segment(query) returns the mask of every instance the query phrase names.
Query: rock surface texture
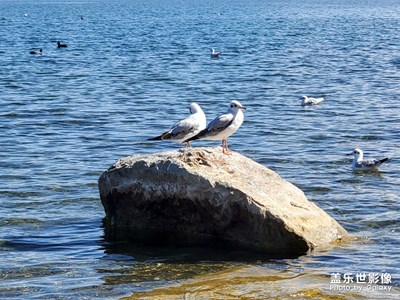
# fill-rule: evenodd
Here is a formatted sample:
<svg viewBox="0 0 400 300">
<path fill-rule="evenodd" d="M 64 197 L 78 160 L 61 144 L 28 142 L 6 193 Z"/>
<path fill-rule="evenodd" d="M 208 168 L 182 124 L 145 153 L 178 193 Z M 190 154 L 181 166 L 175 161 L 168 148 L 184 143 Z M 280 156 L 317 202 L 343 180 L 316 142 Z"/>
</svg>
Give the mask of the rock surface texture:
<svg viewBox="0 0 400 300">
<path fill-rule="evenodd" d="M 130 156 L 119 160 L 100 176 L 99 181 L 100 197 L 106 213 L 106 221 L 115 229 L 129 229 L 144 232 L 155 232 L 201 239 L 205 238 L 217 241 L 224 241 L 239 248 L 247 248 L 273 254 L 301 254 L 316 248 L 323 248 L 348 234 L 334 219 L 313 203 L 309 202 L 302 191 L 282 178 L 274 172 L 252 160 L 234 152 L 230 155 L 223 154 L 219 148 L 190 148 L 144 156 Z"/>
</svg>

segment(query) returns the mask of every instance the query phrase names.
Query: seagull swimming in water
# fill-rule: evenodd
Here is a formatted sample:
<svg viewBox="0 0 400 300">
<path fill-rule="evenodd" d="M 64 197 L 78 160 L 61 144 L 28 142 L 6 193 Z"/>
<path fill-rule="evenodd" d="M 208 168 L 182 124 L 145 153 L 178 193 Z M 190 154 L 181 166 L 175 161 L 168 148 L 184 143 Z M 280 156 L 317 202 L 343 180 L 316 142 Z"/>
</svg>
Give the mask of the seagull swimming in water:
<svg viewBox="0 0 400 300">
<path fill-rule="evenodd" d="M 42 54 L 42 48 L 38 49 L 32 50 L 31 49 L 30 54 L 35 55 Z"/>
<path fill-rule="evenodd" d="M 61 44 L 61 42 L 59 41 L 57 41 L 57 48 L 67 48 L 67 45 L 65 44 Z"/>
<path fill-rule="evenodd" d="M 308 97 L 304 95 L 300 97 L 301 103 L 302 106 L 306 106 L 317 105 L 325 99 L 323 97 L 317 98 Z"/>
<path fill-rule="evenodd" d="M 352 151 L 353 152 L 346 154 L 349 155 L 354 155 L 354 158 L 352 164 L 352 169 L 356 171 L 359 170 L 364 170 L 362 171 L 371 170 L 377 170 L 380 166 L 380 165 L 388 160 L 388 158 L 378 159 L 373 158 L 369 159 L 363 159 L 363 151 L 357 148 Z"/>
<path fill-rule="evenodd" d="M 242 124 L 244 119 L 244 115 L 242 111 L 246 109 L 238 100 L 231 101 L 227 112 L 217 117 L 209 123 L 207 127 L 196 135 L 186 140 L 188 142 L 199 139 L 214 140 L 222 140 L 222 150 L 224 154 L 229 154 L 230 152 L 228 148 L 227 138 L 233 134 Z"/>
<path fill-rule="evenodd" d="M 211 50 L 211 58 L 219 58 L 221 53 L 221 52 L 216 51 L 213 47 Z"/>
<path fill-rule="evenodd" d="M 186 146 L 190 146 L 190 143 L 186 140 L 196 135 L 203 130 L 206 126 L 206 117 L 203 111 L 200 106 L 196 103 L 190 103 L 190 111 L 191 115 L 182 120 L 175 123 L 169 130 L 165 132 L 160 135 L 153 138 L 149 138 L 148 140 L 170 140 L 177 143 L 182 143 Z"/>
</svg>

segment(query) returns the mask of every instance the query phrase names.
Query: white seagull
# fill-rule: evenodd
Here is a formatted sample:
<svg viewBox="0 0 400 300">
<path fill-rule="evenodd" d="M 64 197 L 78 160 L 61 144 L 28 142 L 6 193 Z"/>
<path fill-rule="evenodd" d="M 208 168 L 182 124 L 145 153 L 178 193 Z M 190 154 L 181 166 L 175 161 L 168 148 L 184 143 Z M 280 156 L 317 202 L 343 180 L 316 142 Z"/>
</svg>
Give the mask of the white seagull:
<svg viewBox="0 0 400 300">
<path fill-rule="evenodd" d="M 219 58 L 219 57 L 221 53 L 221 52 L 216 51 L 213 47 L 211 50 L 211 58 Z"/>
<path fill-rule="evenodd" d="M 149 138 L 148 140 L 170 140 L 177 143 L 182 143 L 186 146 L 191 146 L 186 140 L 196 135 L 204 129 L 206 128 L 206 117 L 203 111 L 200 106 L 196 103 L 190 103 L 190 111 L 191 115 L 182 120 L 175 123 L 169 130 L 165 132 L 160 135 L 153 138 Z"/>
<path fill-rule="evenodd" d="M 352 162 L 352 169 L 355 170 L 364 170 L 362 171 L 369 170 L 377 170 L 381 164 L 387 161 L 388 159 L 387 157 L 382 159 L 377 159 L 373 158 L 369 159 L 363 159 L 363 151 L 357 148 L 352 151 L 353 152 L 346 154 L 349 155 L 354 155 L 354 158 Z"/>
<path fill-rule="evenodd" d="M 217 117 L 212 121 L 208 125 L 205 129 L 201 131 L 196 135 L 186 140 L 188 142 L 199 139 L 214 140 L 222 140 L 222 150 L 224 154 L 229 154 L 227 139 L 230 136 L 242 125 L 244 119 L 244 115 L 242 110 L 246 109 L 238 100 L 231 101 L 227 112 Z"/>
<path fill-rule="evenodd" d="M 30 54 L 35 55 L 41 55 L 42 53 L 42 48 L 38 49 L 35 49 L 30 51 Z"/>
<path fill-rule="evenodd" d="M 304 95 L 300 97 L 302 107 L 303 106 L 317 105 L 324 100 L 324 98 L 323 97 L 317 98 L 308 97 Z"/>
</svg>

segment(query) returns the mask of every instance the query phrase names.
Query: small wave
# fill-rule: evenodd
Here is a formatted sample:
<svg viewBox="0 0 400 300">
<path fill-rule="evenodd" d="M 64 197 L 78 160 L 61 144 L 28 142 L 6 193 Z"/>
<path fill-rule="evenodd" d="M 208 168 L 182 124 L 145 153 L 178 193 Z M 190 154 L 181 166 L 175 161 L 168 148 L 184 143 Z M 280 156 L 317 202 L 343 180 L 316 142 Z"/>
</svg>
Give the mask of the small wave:
<svg viewBox="0 0 400 300">
<path fill-rule="evenodd" d="M 0 227 L 3 226 L 12 226 L 31 225 L 36 225 L 43 224 L 44 222 L 40 220 L 31 218 L 16 218 L 14 219 L 0 219 Z"/>
<path fill-rule="evenodd" d="M 400 69 L 400 57 L 396 57 L 398 58 L 395 58 L 390 61 L 393 65 L 399 69 Z"/>
</svg>

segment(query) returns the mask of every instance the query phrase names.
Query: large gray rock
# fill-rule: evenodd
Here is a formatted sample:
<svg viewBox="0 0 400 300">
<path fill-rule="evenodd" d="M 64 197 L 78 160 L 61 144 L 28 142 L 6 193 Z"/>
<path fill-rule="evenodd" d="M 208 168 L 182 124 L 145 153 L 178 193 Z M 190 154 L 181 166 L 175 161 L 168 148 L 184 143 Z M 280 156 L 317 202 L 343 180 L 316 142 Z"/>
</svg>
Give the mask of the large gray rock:
<svg viewBox="0 0 400 300">
<path fill-rule="evenodd" d="M 134 232 L 149 233 L 157 232 L 166 236 L 170 236 L 203 240 L 225 241 L 238 247 L 250 248 L 269 253 L 301 254 L 313 249 L 323 247 L 347 235 L 346 231 L 331 217 L 313 203 L 309 202 L 302 191 L 267 168 L 235 152 L 230 155 L 223 154 L 219 148 L 192 148 L 159 153 L 147 156 L 132 156 L 120 159 L 100 176 L 99 183 L 100 195 L 106 214 L 106 220 L 116 230 L 130 229 Z"/>
</svg>

